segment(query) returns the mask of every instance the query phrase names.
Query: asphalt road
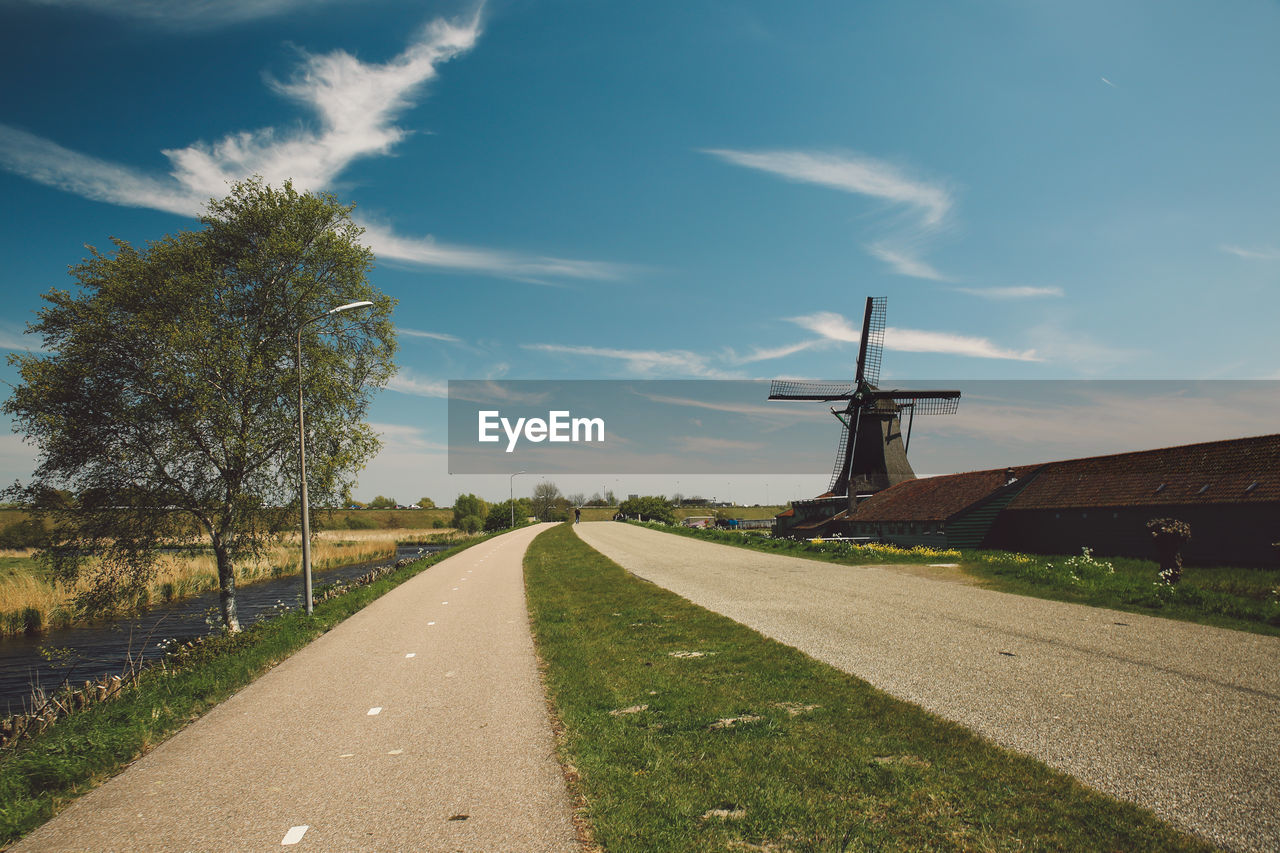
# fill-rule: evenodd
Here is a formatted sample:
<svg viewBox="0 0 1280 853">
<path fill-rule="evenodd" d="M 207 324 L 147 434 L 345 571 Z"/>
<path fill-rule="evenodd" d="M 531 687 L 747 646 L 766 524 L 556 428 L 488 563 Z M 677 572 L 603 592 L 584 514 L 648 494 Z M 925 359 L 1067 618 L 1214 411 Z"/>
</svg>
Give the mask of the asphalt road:
<svg viewBox="0 0 1280 853">
<path fill-rule="evenodd" d="M 471 548 L 440 563 L 368 606 L 152 751 L 15 846 L 14 851 L 568 851 L 579 850 L 537 671 L 524 598 L 522 556 L 539 528 L 519 530 Z"/>
<path fill-rule="evenodd" d="M 945 570 L 922 572 L 904 567 L 851 567 L 749 551 L 616 523 L 577 525 L 580 538 L 631 572 L 944 717 L 960 723 L 1002 745 L 1037 758 L 1101 790 L 1148 807 L 1172 823 L 1230 849 L 1280 851 L 1280 638 L 994 592 L 969 584 Z"/>
</svg>

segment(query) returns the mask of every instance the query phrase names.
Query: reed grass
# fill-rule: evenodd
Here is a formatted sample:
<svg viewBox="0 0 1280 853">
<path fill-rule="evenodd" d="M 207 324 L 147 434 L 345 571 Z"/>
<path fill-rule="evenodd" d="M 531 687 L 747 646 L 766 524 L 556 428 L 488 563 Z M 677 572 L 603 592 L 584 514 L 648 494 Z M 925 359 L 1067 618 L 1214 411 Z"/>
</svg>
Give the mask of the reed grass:
<svg viewBox="0 0 1280 853">
<path fill-rule="evenodd" d="M 76 616 L 74 604 L 77 589 L 45 577 L 30 551 L 0 551 L 0 635 L 11 635 L 66 626 L 89 620 Z M 140 605 L 181 600 L 218 587 L 216 560 L 211 553 L 164 557 Z M 395 540 L 404 536 L 402 531 L 358 531 L 353 535 L 326 535 L 317 537 L 312 549 L 312 567 L 317 570 L 393 558 L 396 552 Z M 239 562 L 235 568 L 237 585 L 244 585 L 263 580 L 299 574 L 301 570 L 301 549 L 297 536 L 271 548 L 259 560 Z M 388 536 L 363 535 L 381 533 Z"/>
</svg>

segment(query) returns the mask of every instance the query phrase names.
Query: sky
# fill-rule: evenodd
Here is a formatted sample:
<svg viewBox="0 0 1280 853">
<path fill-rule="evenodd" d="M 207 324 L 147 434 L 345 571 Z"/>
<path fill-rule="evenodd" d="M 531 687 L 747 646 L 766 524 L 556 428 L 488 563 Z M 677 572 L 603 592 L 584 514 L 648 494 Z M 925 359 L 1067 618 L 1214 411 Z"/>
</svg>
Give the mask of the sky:
<svg viewBox="0 0 1280 853">
<path fill-rule="evenodd" d="M 807 2 L 500 0 L 479 4 L 362 0 L 0 0 L 0 192 L 5 200 L 0 347 L 14 352 L 40 345 L 24 332 L 49 288 L 73 286 L 66 269 L 113 236 L 138 244 L 194 226 L 203 203 L 252 173 L 351 201 L 378 260 L 370 281 L 398 300 L 399 373 L 369 411 L 385 448 L 362 474 L 356 496 L 447 502 L 465 490 L 496 500 L 538 477 L 448 474 L 446 396 L 449 379 L 841 379 L 851 375 L 865 296 L 889 298 L 882 380 L 1061 380 L 1280 380 L 1280 168 L 1280 6 L 1273 2 Z M 811 496 L 825 488 L 826 474 L 706 480 L 604 475 L 555 481 L 567 491 L 698 493 L 748 502 Z M 1155 405 L 1097 453 L 1258 433 L 1267 419 L 1226 417 L 1182 434 L 1168 426 L 1169 408 Z M 1018 464 L 1054 457 L 1066 413 L 1054 406 L 1020 423 Z M 0 479 L 29 477 L 34 450 L 15 434 L 0 437 Z M 814 471 L 826 471 L 837 434 L 815 451 Z M 965 469 L 922 457 L 922 474 Z M 913 440 L 927 455 L 928 431 Z"/>
</svg>

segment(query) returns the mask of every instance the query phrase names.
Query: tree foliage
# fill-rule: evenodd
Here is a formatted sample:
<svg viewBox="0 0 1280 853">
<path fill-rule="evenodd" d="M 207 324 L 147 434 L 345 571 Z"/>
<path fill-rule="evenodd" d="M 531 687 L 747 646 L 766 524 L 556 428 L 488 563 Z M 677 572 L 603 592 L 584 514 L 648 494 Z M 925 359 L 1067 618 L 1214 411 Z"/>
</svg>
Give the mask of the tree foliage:
<svg viewBox="0 0 1280 853">
<path fill-rule="evenodd" d="M 484 525 L 489 512 L 489 506 L 486 501 L 473 494 L 460 494 L 454 501 L 452 527 L 471 533 L 480 530 Z"/>
<path fill-rule="evenodd" d="M 548 481 L 541 481 L 533 488 L 531 501 L 534 516 L 543 521 L 565 521 L 568 517 L 570 504 L 555 484 Z"/>
<path fill-rule="evenodd" d="M 534 514 L 531 501 L 526 498 L 515 498 L 514 503 L 514 513 L 511 500 L 492 505 L 489 510 L 484 526 L 485 531 L 492 531 L 505 529 L 511 526 L 513 516 L 517 524 L 521 523 Z"/>
<path fill-rule="evenodd" d="M 395 509 L 398 505 L 396 499 L 378 495 L 367 505 L 369 509 Z"/>
<path fill-rule="evenodd" d="M 630 498 L 619 505 L 619 512 L 629 517 L 638 518 L 642 520 L 655 520 L 670 524 L 675 523 L 675 513 L 665 498 L 658 496 L 642 496 L 640 497 Z"/>
<path fill-rule="evenodd" d="M 288 182 L 279 190 L 254 179 L 234 185 L 229 196 L 209 203 L 200 229 L 165 237 L 140 249 L 115 239 L 113 254 L 97 252 L 72 269 L 78 291 L 52 289 L 29 332 L 42 336 L 44 352 L 11 355 L 21 378 L 3 409 L 39 451 L 33 479 L 10 492 L 53 522 L 50 542 L 39 556 L 59 579 L 84 583 L 80 607 L 94 611 L 135 595 L 154 573 L 161 545 L 201 539 L 211 544 L 217 561 L 224 625 L 237 631 L 234 563 L 261 553 L 271 537 L 288 524 L 298 500 L 298 371 L 296 349 L 300 325 L 341 304 L 370 299 L 375 307 L 306 324 L 301 333 L 309 493 L 318 505 L 338 503 L 354 484 L 355 474 L 380 446 L 375 433 L 363 422 L 373 392 L 391 377 L 396 346 L 390 316 L 394 302 L 367 283 L 373 253 L 359 243 L 361 230 L 332 196 L 297 193 Z M 74 492 L 75 505 L 57 499 L 57 488 Z"/>
<path fill-rule="evenodd" d="M 435 503 L 430 497 L 423 497 L 417 502 L 416 506 L 422 509 L 430 509 L 435 508 Z"/>
</svg>

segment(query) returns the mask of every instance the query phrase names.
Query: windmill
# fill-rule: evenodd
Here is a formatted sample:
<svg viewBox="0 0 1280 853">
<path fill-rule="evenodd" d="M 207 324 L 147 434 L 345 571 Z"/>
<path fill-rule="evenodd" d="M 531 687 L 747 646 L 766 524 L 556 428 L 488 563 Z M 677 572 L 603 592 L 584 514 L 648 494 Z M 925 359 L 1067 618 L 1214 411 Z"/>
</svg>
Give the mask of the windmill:
<svg viewBox="0 0 1280 853">
<path fill-rule="evenodd" d="M 915 477 L 906 456 L 915 414 L 928 415 L 956 413 L 961 392 L 953 390 L 882 390 L 878 387 L 888 299 L 882 297 L 867 297 L 855 376 L 852 384 L 773 380 L 768 400 L 798 400 L 844 403 L 842 408 L 831 407 L 832 414 L 841 422 L 841 431 L 831 480 L 826 497 L 840 497 L 871 493 Z M 901 431 L 901 417 L 904 412 L 909 416 L 905 443 Z"/>
</svg>

